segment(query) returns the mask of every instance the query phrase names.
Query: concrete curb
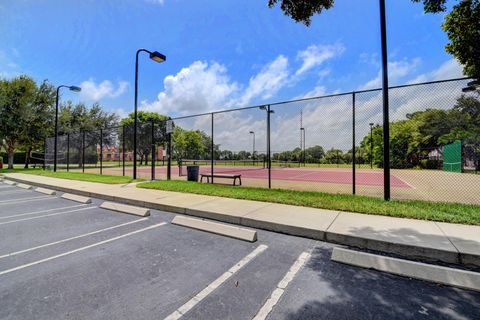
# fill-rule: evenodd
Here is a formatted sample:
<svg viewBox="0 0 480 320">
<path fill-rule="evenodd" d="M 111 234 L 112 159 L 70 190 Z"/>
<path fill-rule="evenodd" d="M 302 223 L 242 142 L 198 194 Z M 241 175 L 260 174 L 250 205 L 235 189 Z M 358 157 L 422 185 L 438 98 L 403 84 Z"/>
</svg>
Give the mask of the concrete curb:
<svg viewBox="0 0 480 320">
<path fill-rule="evenodd" d="M 331 260 L 338 262 L 365 268 L 373 269 L 402 276 L 428 281 L 471 290 L 480 291 L 480 273 L 434 265 L 373 254 L 335 247 L 332 253 Z"/>
<path fill-rule="evenodd" d="M 107 195 L 99 193 L 73 189 L 35 182 L 28 182 L 33 185 L 41 187 L 55 189 L 59 191 L 120 203 L 180 214 L 188 215 L 222 222 L 238 224 L 247 227 L 255 228 L 323 241 L 351 246 L 366 249 L 397 254 L 401 256 L 416 259 L 422 259 L 430 261 L 439 261 L 454 264 L 468 265 L 480 267 L 480 255 L 467 254 L 458 252 L 452 252 L 426 247 L 389 242 L 357 236 L 339 234 L 328 231 L 288 225 L 267 221 L 258 220 L 246 217 L 234 217 L 217 213 L 195 209 L 194 210 L 184 207 L 168 205 L 139 200 L 134 200 L 127 198 Z M 24 180 L 16 178 L 6 177 L 6 179 L 17 182 L 24 182 Z"/>
<path fill-rule="evenodd" d="M 49 195 L 56 195 L 56 191 L 50 189 L 40 188 L 42 187 L 38 187 L 34 190 L 37 192 Z"/>
<path fill-rule="evenodd" d="M 60 197 L 69 200 L 74 201 L 85 204 L 89 204 L 92 202 L 91 198 L 85 197 L 70 193 L 65 193 Z"/>
<path fill-rule="evenodd" d="M 11 179 L 12 180 L 8 179 L 4 179 L 4 181 L 2 181 L 6 184 L 11 185 L 13 186 L 17 184 L 16 183 L 15 180 Z"/>
<path fill-rule="evenodd" d="M 17 186 L 17 187 L 28 190 L 32 189 L 33 187 L 30 185 L 22 183 L 18 183 Z"/>
<path fill-rule="evenodd" d="M 178 215 L 174 217 L 171 223 L 177 225 L 179 225 L 196 229 L 221 235 L 250 242 L 255 242 L 257 239 L 257 234 L 255 230 L 248 229 L 217 222 L 200 219 Z"/>
<path fill-rule="evenodd" d="M 111 202 L 103 202 L 100 206 L 100 208 L 119 212 L 124 213 L 135 215 L 143 217 L 150 216 L 150 210 L 142 207 L 133 206 Z"/>
</svg>

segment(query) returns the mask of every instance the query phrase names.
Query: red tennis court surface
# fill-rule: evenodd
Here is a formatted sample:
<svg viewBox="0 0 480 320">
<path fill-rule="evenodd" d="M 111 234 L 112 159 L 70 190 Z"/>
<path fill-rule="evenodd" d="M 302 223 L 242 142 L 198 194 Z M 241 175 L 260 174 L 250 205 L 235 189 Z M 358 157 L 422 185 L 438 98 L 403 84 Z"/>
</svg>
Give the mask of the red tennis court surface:
<svg viewBox="0 0 480 320">
<path fill-rule="evenodd" d="M 282 168 L 274 167 L 271 171 L 272 180 L 300 181 L 352 185 L 352 171 L 347 169 L 325 168 Z M 237 174 L 241 174 L 242 178 L 253 179 L 268 179 L 268 170 L 254 166 L 248 167 L 214 166 L 214 173 Z M 356 185 L 373 186 L 383 186 L 383 171 L 367 170 L 356 170 Z M 412 188 L 412 186 L 391 174 L 391 186 L 399 188 Z M 156 167 L 156 174 L 166 175 L 167 167 Z M 204 166 L 200 166 L 200 173 L 206 174 L 210 174 L 210 167 Z M 152 169 L 143 167 L 136 169 L 144 174 L 149 174 Z M 172 166 L 172 175 L 178 175 L 179 169 Z M 186 168 L 184 170 L 186 174 Z M 159 175 L 157 178 L 161 178 Z"/>
</svg>

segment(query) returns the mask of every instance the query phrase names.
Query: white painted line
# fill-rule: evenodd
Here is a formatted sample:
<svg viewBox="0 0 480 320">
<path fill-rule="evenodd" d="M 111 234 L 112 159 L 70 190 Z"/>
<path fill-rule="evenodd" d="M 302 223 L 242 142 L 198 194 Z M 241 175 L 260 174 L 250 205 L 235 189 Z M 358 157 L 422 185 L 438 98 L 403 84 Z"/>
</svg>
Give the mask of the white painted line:
<svg viewBox="0 0 480 320">
<path fill-rule="evenodd" d="M 217 288 L 252 260 L 268 248 L 268 246 L 264 245 L 260 245 L 249 254 L 233 266 L 227 271 L 201 291 L 195 296 L 184 304 L 171 314 L 163 320 L 174 320 L 179 319 L 186 313 L 205 298 Z"/>
<path fill-rule="evenodd" d="M 56 191 L 54 190 L 53 190 L 39 187 L 35 189 L 35 191 L 41 193 L 49 195 L 56 195 Z"/>
<path fill-rule="evenodd" d="M 192 228 L 199 230 L 213 233 L 226 236 L 233 238 L 251 242 L 255 242 L 257 239 L 257 234 L 255 230 L 240 227 L 212 221 L 204 219 L 188 217 L 180 215 L 174 217 L 171 223 L 174 224 Z"/>
<path fill-rule="evenodd" d="M 303 252 L 297 259 L 294 263 L 281 281 L 280 281 L 268 300 L 264 304 L 257 313 L 253 319 L 254 320 L 262 320 L 266 319 L 269 314 L 273 309 L 280 299 L 288 285 L 292 281 L 296 275 L 305 264 L 310 258 L 311 254 L 307 252 Z"/>
<path fill-rule="evenodd" d="M 81 204 L 79 205 L 78 205 L 63 207 L 51 209 L 25 213 L 11 215 L 9 216 L 1 216 L 0 219 L 5 219 L 14 217 L 18 217 L 23 216 L 36 214 L 40 213 L 44 213 L 48 212 L 61 210 L 75 208 L 87 206 L 85 204 Z"/>
<path fill-rule="evenodd" d="M 1 191 L 0 194 L 0 196 L 13 193 L 17 193 L 26 192 L 23 190 L 15 189 L 11 189 L 6 191 Z M 11 198 L 10 200 L 12 200 Z"/>
<path fill-rule="evenodd" d="M 147 218 L 144 218 L 136 220 L 109 227 L 94 231 L 80 235 L 64 239 L 46 244 L 41 245 L 27 249 L 22 250 L 10 253 L 4 255 L 0 255 L 0 259 L 7 257 L 14 256 L 19 254 L 28 252 L 54 245 L 77 239 L 110 230 L 122 227 L 128 225 L 140 222 L 149 219 Z"/>
<path fill-rule="evenodd" d="M 111 202 L 103 202 L 100 206 L 100 208 L 130 214 L 139 216 L 143 217 L 148 216 L 150 215 L 150 211 L 149 209 L 135 206 L 133 206 Z"/>
<path fill-rule="evenodd" d="M 92 202 L 91 198 L 68 193 L 64 193 L 61 197 L 62 198 L 78 202 L 82 203 L 87 204 Z"/>
<path fill-rule="evenodd" d="M 1 222 L 0 225 L 3 225 L 18 222 L 32 220 L 46 217 L 55 216 L 57 215 L 69 213 L 81 211 L 94 209 L 98 207 L 92 206 L 94 207 L 90 207 L 73 210 L 68 211 L 64 211 L 55 213 L 27 218 L 20 219 L 8 221 L 6 222 Z"/>
<path fill-rule="evenodd" d="M 423 280 L 471 290 L 480 291 L 480 273 L 434 265 L 384 256 L 340 248 L 334 248 L 332 255 L 331 260 L 347 264 L 386 272 L 397 275 Z"/>
<path fill-rule="evenodd" d="M 16 267 L 2 271 L 0 271 L 0 276 L 6 274 L 26 268 L 46 262 L 62 257 L 69 255 L 89 249 L 95 247 L 111 242 L 130 236 L 135 234 L 155 228 L 159 227 L 167 223 L 163 222 L 158 224 L 157 224 L 144 228 L 137 230 L 115 237 L 101 241 L 96 243 L 63 253 L 39 260 L 26 264 Z"/>
<path fill-rule="evenodd" d="M 0 205 L 7 204 L 7 205 L 12 203 L 19 202 L 23 203 L 28 202 L 40 200 L 56 199 L 55 197 L 45 196 L 37 196 L 39 197 L 21 198 L 17 199 L 5 200 L 0 201 Z"/>
<path fill-rule="evenodd" d="M 32 186 L 30 185 L 25 184 L 21 183 L 19 183 L 18 182 L 17 187 L 24 189 L 28 189 L 26 190 L 32 189 Z"/>
</svg>

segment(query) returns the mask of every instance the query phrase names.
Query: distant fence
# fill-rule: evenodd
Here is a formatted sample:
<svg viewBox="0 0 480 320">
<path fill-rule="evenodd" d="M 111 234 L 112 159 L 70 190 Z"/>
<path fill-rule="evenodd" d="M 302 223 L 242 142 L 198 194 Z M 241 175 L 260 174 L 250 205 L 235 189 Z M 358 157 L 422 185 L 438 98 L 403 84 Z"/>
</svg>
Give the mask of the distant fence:
<svg viewBox="0 0 480 320">
<path fill-rule="evenodd" d="M 182 160 L 201 161 L 196 163 L 204 175 L 236 173 L 242 175 L 243 185 L 258 187 L 294 189 L 335 193 L 350 193 L 381 197 L 385 188 L 391 188 L 392 198 L 473 203 L 480 203 L 480 192 L 472 190 L 478 189 L 480 160 L 480 137 L 469 131 L 467 120 L 462 124 L 462 116 L 472 119 L 467 105 L 479 103 L 478 93 L 461 93 L 469 80 L 464 78 L 390 87 L 390 153 L 391 185 L 383 186 L 383 130 L 381 89 L 364 90 L 289 101 L 172 118 L 175 128 L 172 134 L 166 132 L 167 123 L 140 123 L 138 127 L 137 156 L 133 157 L 133 126 L 124 126 L 88 132 L 72 133 L 58 138 L 58 166 L 62 169 L 125 175 L 133 175 L 133 161 L 138 161 L 137 176 L 148 179 L 185 179 L 181 174 Z M 467 148 L 461 160 L 469 165 L 468 173 L 455 173 L 443 171 L 443 146 L 457 139 L 455 135 L 463 135 Z M 46 140 L 46 164 L 53 164 L 53 137 Z M 210 179 L 210 183 L 227 182 L 220 179 Z"/>
</svg>

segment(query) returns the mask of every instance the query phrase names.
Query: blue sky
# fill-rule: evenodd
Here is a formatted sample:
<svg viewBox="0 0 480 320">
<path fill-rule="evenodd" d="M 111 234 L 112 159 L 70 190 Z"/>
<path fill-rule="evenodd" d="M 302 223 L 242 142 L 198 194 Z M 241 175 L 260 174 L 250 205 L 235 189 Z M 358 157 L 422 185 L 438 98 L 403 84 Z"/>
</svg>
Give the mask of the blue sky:
<svg viewBox="0 0 480 320">
<path fill-rule="evenodd" d="M 91 103 L 98 101 L 108 110 L 125 116 L 133 107 L 134 58 L 137 48 L 157 50 L 168 56 L 166 63 L 156 64 L 143 54 L 140 63 L 139 99 L 143 109 L 160 112 L 171 116 L 189 114 L 335 92 L 340 92 L 379 86 L 380 56 L 378 0 L 338 0 L 333 8 L 313 18 L 312 25 L 308 28 L 283 15 L 279 7 L 268 9 L 267 0 L 222 1 L 204 0 L 119 0 L 103 1 L 18 0 L 0 2 L 0 76 L 8 78 L 25 72 L 39 81 L 46 79 L 55 84 L 73 84 L 82 86 L 82 93 L 78 95 L 64 91 L 63 98 Z M 440 28 L 444 15 L 424 15 L 422 6 L 407 0 L 387 0 L 387 9 L 390 73 L 392 84 L 460 77 L 462 68 L 444 50 L 447 38 Z"/>
</svg>

